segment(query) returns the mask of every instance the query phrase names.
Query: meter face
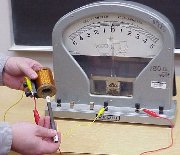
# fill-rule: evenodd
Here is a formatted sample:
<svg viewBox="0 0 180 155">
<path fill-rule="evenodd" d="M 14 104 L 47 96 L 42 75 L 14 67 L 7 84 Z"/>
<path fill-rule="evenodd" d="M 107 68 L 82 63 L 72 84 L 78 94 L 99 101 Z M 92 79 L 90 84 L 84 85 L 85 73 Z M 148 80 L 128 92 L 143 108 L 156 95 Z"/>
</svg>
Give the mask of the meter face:
<svg viewBox="0 0 180 155">
<path fill-rule="evenodd" d="M 154 27 L 143 20 L 128 16 L 124 15 L 114 14 L 99 14 L 80 19 L 70 24 L 65 30 L 63 34 L 63 42 L 68 52 L 70 52 L 81 67 L 85 72 L 90 81 L 90 91 L 92 94 L 101 95 L 126 96 L 133 96 L 133 82 L 140 73 L 147 65 L 152 59 L 155 56 L 162 50 L 162 40 L 161 33 Z"/>
<path fill-rule="evenodd" d="M 65 31 L 63 35 L 64 43 L 68 51 L 73 55 L 78 55 L 101 56 L 107 56 L 128 57 L 137 57 L 152 58 L 160 52 L 162 48 L 162 40 L 160 31 L 151 25 L 146 22 L 142 20 L 137 18 L 124 15 L 114 14 L 101 14 L 87 17 L 79 20 L 71 24 Z"/>
</svg>

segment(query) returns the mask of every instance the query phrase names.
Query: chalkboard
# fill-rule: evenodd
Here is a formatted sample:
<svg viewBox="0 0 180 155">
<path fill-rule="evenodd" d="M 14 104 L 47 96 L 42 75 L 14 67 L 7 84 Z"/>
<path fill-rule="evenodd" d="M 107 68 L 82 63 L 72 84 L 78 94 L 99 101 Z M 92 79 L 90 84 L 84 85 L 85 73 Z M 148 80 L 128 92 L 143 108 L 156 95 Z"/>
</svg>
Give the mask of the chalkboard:
<svg viewBox="0 0 180 155">
<path fill-rule="evenodd" d="M 98 0 L 11 0 L 12 10 L 12 18 L 14 38 L 15 45 L 43 46 L 52 46 L 52 31 L 54 26 L 58 19 L 67 13 L 79 7 L 89 3 L 97 1 Z M 144 4 L 153 8 L 157 10 L 163 14 L 168 17 L 173 24 L 176 32 L 176 48 L 180 48 L 180 0 L 133 0 L 135 1 Z"/>
</svg>

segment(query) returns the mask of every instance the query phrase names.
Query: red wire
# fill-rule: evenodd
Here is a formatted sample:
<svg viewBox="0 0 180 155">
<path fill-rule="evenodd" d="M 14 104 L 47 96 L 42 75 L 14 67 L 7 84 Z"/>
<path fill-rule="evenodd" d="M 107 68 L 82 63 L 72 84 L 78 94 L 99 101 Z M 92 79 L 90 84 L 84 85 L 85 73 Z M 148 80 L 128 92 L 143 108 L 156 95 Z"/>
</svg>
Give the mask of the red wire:
<svg viewBox="0 0 180 155">
<path fill-rule="evenodd" d="M 164 150 L 172 147 L 174 142 L 173 137 L 173 128 L 174 126 L 171 120 L 167 118 L 159 116 L 159 115 L 154 112 L 147 109 L 145 109 L 142 111 L 146 112 L 144 111 L 148 110 L 150 113 L 148 113 L 149 115 L 151 112 L 152 116 L 151 114 L 152 117 L 161 118 L 166 120 L 170 122 L 171 126 L 170 125 L 171 129 L 171 141 L 169 145 L 165 147 L 160 148 L 155 150 L 146 151 L 141 153 L 140 155 L 143 155 L 148 153 L 152 153 Z"/>
<path fill-rule="evenodd" d="M 34 115 L 35 122 L 38 126 L 38 124 L 40 117 L 36 106 L 37 104 L 36 105 L 36 100 L 34 96 L 34 106 L 35 106 L 33 111 Z"/>
<path fill-rule="evenodd" d="M 34 108 L 36 111 L 37 107 L 36 98 L 34 97 L 33 96 L 34 102 Z"/>
</svg>

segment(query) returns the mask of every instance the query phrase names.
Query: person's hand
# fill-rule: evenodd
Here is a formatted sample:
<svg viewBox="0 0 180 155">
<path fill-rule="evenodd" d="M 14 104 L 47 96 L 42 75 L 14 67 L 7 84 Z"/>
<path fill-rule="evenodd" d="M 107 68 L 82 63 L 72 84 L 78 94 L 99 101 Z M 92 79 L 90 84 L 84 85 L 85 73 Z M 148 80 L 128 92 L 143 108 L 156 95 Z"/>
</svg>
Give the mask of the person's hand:
<svg viewBox="0 0 180 155">
<path fill-rule="evenodd" d="M 39 121 L 39 125 L 37 125 L 29 123 L 17 123 L 13 125 L 12 124 L 13 138 L 12 145 L 11 149 L 14 151 L 24 155 L 40 155 L 53 153 L 57 151 L 59 147 L 60 143 L 60 140 L 58 143 L 54 143 L 53 138 L 57 133 L 55 130 L 49 129 L 48 129 L 50 126 L 50 120 L 48 116 L 44 116 L 46 117 L 41 117 Z M 59 136 L 59 140 L 60 138 L 60 134 L 58 134 Z"/>
<path fill-rule="evenodd" d="M 24 76 L 28 76 L 31 79 L 36 79 L 37 77 L 37 75 L 35 71 L 39 70 L 42 66 L 41 64 L 34 60 L 28 58 L 20 57 L 9 57 L 4 67 L 3 74 L 3 81 L 4 85 L 14 89 L 18 89 L 22 89 L 22 84 Z M 21 85 L 21 88 L 20 87 Z"/>
</svg>

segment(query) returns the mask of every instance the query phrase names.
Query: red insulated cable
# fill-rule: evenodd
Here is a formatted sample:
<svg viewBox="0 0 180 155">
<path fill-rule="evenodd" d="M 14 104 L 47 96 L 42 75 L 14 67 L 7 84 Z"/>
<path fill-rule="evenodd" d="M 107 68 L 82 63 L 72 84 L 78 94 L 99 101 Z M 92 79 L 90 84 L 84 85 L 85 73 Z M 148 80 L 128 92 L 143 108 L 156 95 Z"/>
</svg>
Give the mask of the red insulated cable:
<svg viewBox="0 0 180 155">
<path fill-rule="evenodd" d="M 144 112 L 153 117 L 161 117 L 155 112 L 147 109 L 143 109 Z"/>
<path fill-rule="evenodd" d="M 38 124 L 40 117 L 38 112 L 35 108 L 35 110 L 33 110 L 35 122 L 38 126 Z"/>
<path fill-rule="evenodd" d="M 171 128 L 171 141 L 169 145 L 158 149 L 146 151 L 143 152 L 139 155 L 145 155 L 146 154 L 153 153 L 167 149 L 172 147 L 173 145 L 174 140 L 173 139 L 173 127 L 174 127 L 173 123 L 170 119 L 163 117 L 162 117 L 155 112 L 147 109 L 143 109 L 144 112 L 153 117 L 165 119 L 165 120 L 169 121 Z"/>
<path fill-rule="evenodd" d="M 36 100 L 34 96 L 34 101 L 35 107 L 33 111 L 34 115 L 35 122 L 38 126 L 38 124 L 40 117 L 36 107 Z"/>
</svg>

